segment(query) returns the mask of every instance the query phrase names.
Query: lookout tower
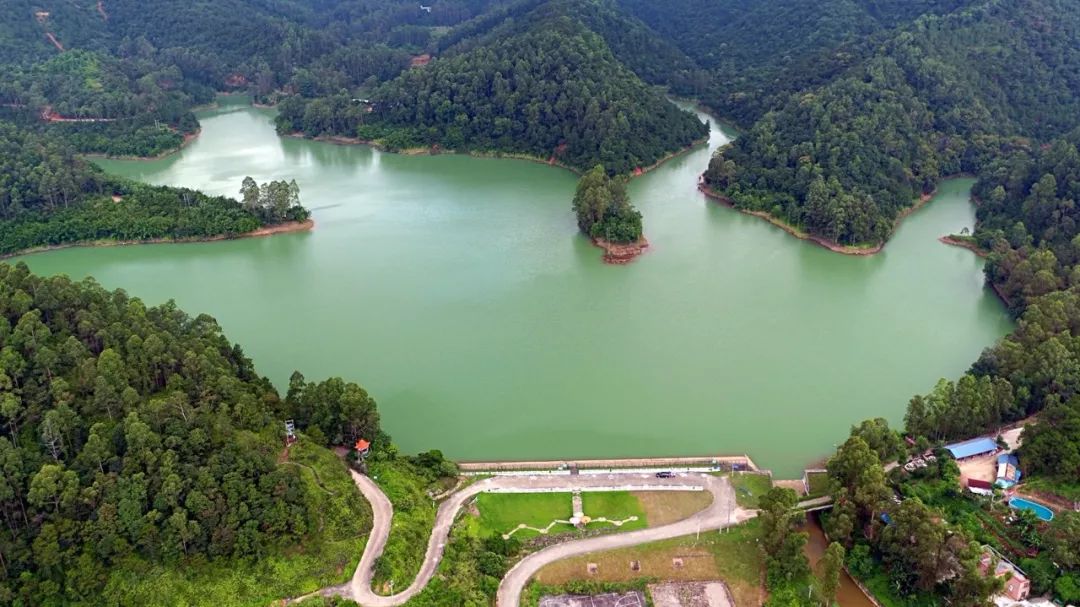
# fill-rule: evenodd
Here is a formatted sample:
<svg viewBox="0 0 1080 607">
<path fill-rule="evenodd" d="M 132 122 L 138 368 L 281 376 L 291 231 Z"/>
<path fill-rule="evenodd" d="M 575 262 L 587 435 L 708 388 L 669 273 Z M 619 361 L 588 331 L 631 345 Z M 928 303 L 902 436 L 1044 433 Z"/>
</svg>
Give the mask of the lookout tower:
<svg viewBox="0 0 1080 607">
<path fill-rule="evenodd" d="M 294 420 L 290 419 L 284 422 L 285 426 L 286 436 L 285 443 L 286 441 L 286 447 L 290 446 L 295 443 L 298 439 L 295 432 L 295 427 Z"/>
</svg>

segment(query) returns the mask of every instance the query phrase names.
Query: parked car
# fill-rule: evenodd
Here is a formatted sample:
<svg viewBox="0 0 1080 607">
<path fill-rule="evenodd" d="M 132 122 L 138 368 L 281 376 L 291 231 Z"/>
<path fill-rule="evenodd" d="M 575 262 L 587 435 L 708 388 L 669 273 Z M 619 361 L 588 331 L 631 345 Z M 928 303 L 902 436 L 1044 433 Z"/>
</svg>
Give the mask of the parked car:
<svg viewBox="0 0 1080 607">
<path fill-rule="evenodd" d="M 657 472 L 655 476 L 658 478 L 671 478 L 675 477 L 675 476 L 674 472 L 668 471 L 659 471 L 661 472 Z"/>
</svg>

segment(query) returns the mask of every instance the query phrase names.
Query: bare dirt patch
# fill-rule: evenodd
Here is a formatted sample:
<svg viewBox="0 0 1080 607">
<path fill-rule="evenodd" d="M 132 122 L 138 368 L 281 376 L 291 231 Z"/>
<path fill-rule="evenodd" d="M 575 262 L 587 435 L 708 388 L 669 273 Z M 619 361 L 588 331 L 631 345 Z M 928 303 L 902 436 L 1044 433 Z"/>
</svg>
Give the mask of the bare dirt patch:
<svg viewBox="0 0 1080 607">
<path fill-rule="evenodd" d="M 601 238 L 593 238 L 592 241 L 594 245 L 604 250 L 603 260 L 608 264 L 619 265 L 627 264 L 643 253 L 649 246 L 647 239 L 642 235 L 638 240 L 632 243 L 618 243 L 610 242 Z"/>
<path fill-rule="evenodd" d="M 997 464 L 997 455 L 989 455 L 969 459 L 958 463 L 961 475 L 961 483 L 966 486 L 966 480 L 973 479 L 989 482 L 993 482 L 996 478 Z"/>
<path fill-rule="evenodd" d="M 649 492 L 638 492 L 632 493 L 639 501 L 645 513 L 649 526 L 660 526 L 682 520 L 708 507 L 713 502 L 713 495 L 707 491 L 653 491 Z"/>
<path fill-rule="evenodd" d="M 243 236 L 257 237 L 285 233 L 309 231 L 314 228 L 314 221 L 310 219 L 302 222 L 295 221 L 267 226 L 248 232 Z"/>
<path fill-rule="evenodd" d="M 607 593 L 593 596 L 579 595 L 559 595 L 542 597 L 539 602 L 539 607 L 645 607 L 646 603 L 643 593 L 635 591 L 626 593 Z"/>
<path fill-rule="evenodd" d="M 773 480 L 773 486 L 788 488 L 794 490 L 799 496 L 806 495 L 805 486 L 802 480 L 795 479 L 797 480 Z"/>
<path fill-rule="evenodd" d="M 655 607 L 733 607 L 733 602 L 725 584 L 719 581 L 709 581 L 711 582 L 669 583 L 650 585 L 648 588 Z"/>
<path fill-rule="evenodd" d="M 671 546 L 663 548 L 648 550 L 637 548 L 623 549 L 563 560 L 546 566 L 537 574 L 536 579 L 543 584 L 558 585 L 581 579 L 594 579 L 610 582 L 624 582 L 643 577 L 688 581 L 717 578 L 718 574 L 712 554 L 707 549 L 682 546 Z M 628 566 L 631 561 L 639 562 L 639 571 L 634 571 Z M 596 565 L 596 573 L 589 575 L 587 565 Z M 682 567 L 674 567 L 673 559 L 682 559 Z"/>
<path fill-rule="evenodd" d="M 691 536 L 576 557 L 555 562 L 541 569 L 534 578 L 541 584 L 562 585 L 572 581 L 585 580 L 593 582 L 626 582 L 643 578 L 651 578 L 668 582 L 712 582 L 723 580 L 727 585 L 735 607 L 758 607 L 765 601 L 761 584 L 763 570 L 760 551 L 755 541 L 756 527 L 734 528 L 731 533 L 703 533 L 699 540 Z M 591 575 L 586 571 L 589 563 L 597 564 L 597 572 Z M 676 558 L 682 561 L 681 567 L 675 567 Z M 637 570 L 631 567 L 633 560 L 638 562 Z"/>
</svg>

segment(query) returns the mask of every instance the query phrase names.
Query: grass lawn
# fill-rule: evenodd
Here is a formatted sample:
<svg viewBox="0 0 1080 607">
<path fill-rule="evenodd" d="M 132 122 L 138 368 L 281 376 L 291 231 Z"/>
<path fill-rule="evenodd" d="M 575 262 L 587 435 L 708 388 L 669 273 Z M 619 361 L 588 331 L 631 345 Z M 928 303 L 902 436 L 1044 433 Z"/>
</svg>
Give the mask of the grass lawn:
<svg viewBox="0 0 1080 607">
<path fill-rule="evenodd" d="M 165 606 L 203 605 L 216 607 L 263 606 L 281 598 L 302 595 L 324 586 L 342 583 L 350 578 L 360 558 L 372 520 L 370 508 L 353 483 L 343 462 L 327 449 L 314 446 L 302 440 L 290 449 L 289 461 L 310 466 L 314 471 L 295 465 L 306 490 L 317 497 L 316 523 L 322 530 L 296 545 L 274 549 L 257 561 L 224 559 L 211 561 L 195 559 L 164 567 L 134 560 L 115 568 L 104 593 L 105 605 L 126 606 L 146 605 Z"/>
<path fill-rule="evenodd" d="M 737 504 L 741 507 L 746 508 L 757 508 L 759 498 L 770 490 L 772 486 L 771 478 L 767 475 L 754 473 L 733 473 L 730 478 L 736 493 Z"/>
<path fill-rule="evenodd" d="M 570 493 L 527 493 L 523 494 L 483 493 L 476 497 L 476 507 L 479 512 L 479 536 L 486 537 L 505 534 L 516 528 L 520 524 L 525 524 L 531 527 L 543 528 L 555 520 L 569 520 L 572 515 L 572 499 Z M 523 529 L 514 533 L 514 538 L 523 539 L 537 536 L 538 533 L 530 529 Z M 551 529 L 551 533 L 570 531 L 574 529 L 572 525 L 557 525 Z"/>
<path fill-rule="evenodd" d="M 692 581 L 722 580 L 727 583 L 733 595 L 737 607 L 756 607 L 764 602 L 761 585 L 763 564 L 757 542 L 760 524 L 752 520 L 722 533 L 714 531 L 700 534 L 700 539 L 690 536 L 563 560 L 544 567 L 536 576 L 537 583 L 548 585 L 561 585 L 580 580 L 588 580 L 602 583 L 615 582 L 627 582 L 641 578 L 651 578 L 659 580 Z M 590 575 L 587 571 L 587 563 L 595 563 L 598 567 L 597 573 Z M 631 561 L 639 561 L 640 569 L 634 572 L 630 566 Z M 682 559 L 682 566 L 677 568 L 673 562 L 675 558 Z"/>
<path fill-rule="evenodd" d="M 568 493 L 531 493 L 519 494 L 497 493 L 483 493 L 476 497 L 476 508 L 479 513 L 478 532 L 482 538 L 509 533 L 522 524 L 536 528 L 545 528 L 555 520 L 569 520 L 572 516 L 572 495 Z M 646 527 L 648 522 L 647 515 L 640 500 L 631 492 L 582 492 L 583 512 L 594 519 L 601 517 L 621 521 L 636 516 L 636 521 L 628 521 L 619 527 L 603 522 L 590 523 L 588 529 L 617 529 L 621 531 L 629 531 Z M 528 528 L 515 531 L 513 537 L 520 539 L 527 539 L 540 535 L 537 531 Z M 550 528 L 549 534 L 570 532 L 576 529 L 569 524 L 557 524 Z"/>
<path fill-rule="evenodd" d="M 661 526 L 684 519 L 708 507 L 713 501 L 712 493 L 705 491 L 651 491 L 634 493 L 641 505 L 649 526 Z"/>
<path fill-rule="evenodd" d="M 624 491 L 616 492 L 582 492 L 584 514 L 592 518 L 604 517 L 610 520 L 622 521 L 632 517 L 637 517 L 636 521 L 627 521 L 616 529 L 626 531 L 645 528 L 648 523 L 646 514 L 639 499 L 632 493 Z M 617 528 L 612 525 L 605 523 L 590 523 L 589 528 Z"/>
<path fill-rule="evenodd" d="M 827 494 L 829 489 L 828 474 L 823 472 L 807 473 L 807 481 L 809 490 L 807 498 L 814 498 L 823 496 Z"/>
</svg>

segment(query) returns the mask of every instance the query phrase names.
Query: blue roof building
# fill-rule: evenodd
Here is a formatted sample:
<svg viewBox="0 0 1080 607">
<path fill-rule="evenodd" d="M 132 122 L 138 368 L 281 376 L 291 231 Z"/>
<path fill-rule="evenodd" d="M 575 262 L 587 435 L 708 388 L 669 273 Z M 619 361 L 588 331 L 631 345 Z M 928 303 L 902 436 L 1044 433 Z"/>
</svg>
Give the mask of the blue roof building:
<svg viewBox="0 0 1080 607">
<path fill-rule="evenodd" d="M 1003 454 L 998 457 L 998 465 L 996 483 L 999 487 L 1007 489 L 1015 485 L 1019 482 L 1021 475 L 1017 457 L 1012 454 Z"/>
<path fill-rule="evenodd" d="M 999 448 L 995 440 L 986 437 L 982 437 L 946 446 L 945 449 L 949 451 L 956 460 L 960 460 L 981 455 L 989 454 L 994 452 Z"/>
</svg>

